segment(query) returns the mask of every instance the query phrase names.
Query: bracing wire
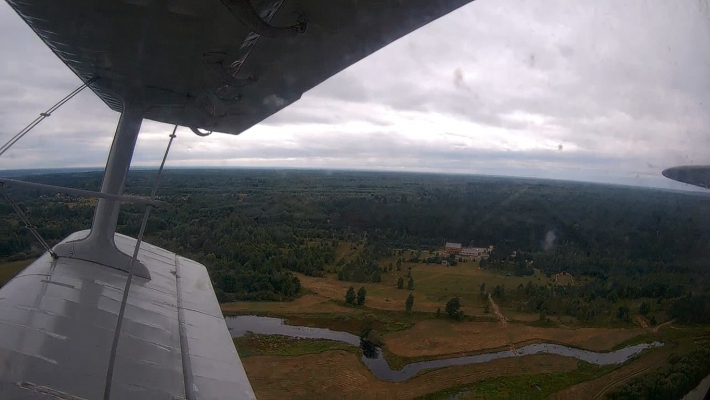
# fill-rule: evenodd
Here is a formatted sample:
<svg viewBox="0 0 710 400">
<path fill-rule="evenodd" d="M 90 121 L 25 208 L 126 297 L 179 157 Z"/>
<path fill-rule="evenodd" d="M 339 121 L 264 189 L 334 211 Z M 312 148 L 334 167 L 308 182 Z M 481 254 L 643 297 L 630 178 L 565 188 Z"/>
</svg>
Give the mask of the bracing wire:
<svg viewBox="0 0 710 400">
<path fill-rule="evenodd" d="M 5 200 L 11 205 L 13 209 L 25 226 L 50 255 L 55 259 L 58 258 L 56 254 L 51 248 L 48 244 L 41 236 L 37 231 L 35 226 L 31 224 L 30 220 L 18 205 L 8 196 L 4 193 L 0 193 Z"/>
<path fill-rule="evenodd" d="M 110 400 L 110 395 L 116 354 L 123 320 L 129 292 L 132 281 L 133 273 L 133 266 L 137 258 L 152 207 L 152 205 L 148 204 L 145 211 L 139 233 L 136 239 L 136 244 L 134 248 L 133 254 L 129 262 L 128 275 L 124 289 L 115 331 L 112 346 L 107 374 L 103 400 Z M 167 157 L 176 134 L 177 125 L 175 125 L 161 163 L 156 176 L 152 189 L 150 197 L 151 201 L 155 197 Z"/>
<path fill-rule="evenodd" d="M 11 147 L 25 135 L 45 119 L 49 117 L 54 112 L 70 100 L 84 89 L 94 82 L 96 78 L 91 78 L 84 83 L 61 100 L 48 109 L 47 111 L 43 112 L 29 124 L 14 136 L 0 148 L 0 157 Z"/>
<path fill-rule="evenodd" d="M 23 137 L 35 127 L 54 112 L 95 81 L 96 78 L 91 78 L 44 112 L 43 112 L 29 124 L 4 144 L 0 149 L 0 157 Z M 2 197 L 11 205 L 13 209 L 25 226 L 35 238 L 54 259 L 58 258 L 56 254 L 31 223 L 20 207 L 6 194 L 2 192 Z"/>
</svg>

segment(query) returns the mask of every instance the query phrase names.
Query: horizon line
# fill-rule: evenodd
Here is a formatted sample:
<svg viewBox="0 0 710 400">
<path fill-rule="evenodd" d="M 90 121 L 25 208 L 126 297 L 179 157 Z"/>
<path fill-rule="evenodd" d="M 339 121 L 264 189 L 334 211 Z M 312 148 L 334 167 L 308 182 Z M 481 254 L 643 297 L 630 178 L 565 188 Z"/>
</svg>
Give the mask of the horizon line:
<svg viewBox="0 0 710 400">
<path fill-rule="evenodd" d="M 681 193 L 710 194 L 708 191 L 686 184 L 678 188 L 672 188 L 638 184 L 568 178 L 562 178 L 516 175 L 503 175 L 468 172 L 447 172 L 404 170 L 336 168 L 306 167 L 272 166 L 172 166 L 166 165 L 164 170 L 255 170 L 274 171 L 283 170 L 296 171 L 329 172 L 385 173 L 396 174 L 411 174 L 439 176 L 476 177 L 535 180 L 616 186 L 622 187 L 651 189 Z M 0 176 L 9 173 L 13 175 L 28 172 L 36 173 L 47 172 L 99 172 L 104 171 L 104 166 L 94 167 L 52 167 L 8 169 L 0 169 Z M 152 171 L 157 170 L 158 166 L 136 166 L 130 168 L 129 172 L 134 171 Z"/>
</svg>

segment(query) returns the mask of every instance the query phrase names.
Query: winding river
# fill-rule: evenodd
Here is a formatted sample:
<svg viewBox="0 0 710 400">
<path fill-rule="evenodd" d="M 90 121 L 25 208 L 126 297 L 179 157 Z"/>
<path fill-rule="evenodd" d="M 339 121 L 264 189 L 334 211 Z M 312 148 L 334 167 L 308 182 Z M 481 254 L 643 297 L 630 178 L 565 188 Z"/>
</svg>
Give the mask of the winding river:
<svg viewBox="0 0 710 400">
<path fill-rule="evenodd" d="M 232 337 L 242 337 L 248 333 L 282 335 L 296 338 L 325 339 L 337 341 L 356 346 L 363 346 L 363 354 L 362 361 L 366 366 L 378 379 L 394 382 L 404 381 L 425 370 L 451 366 L 482 363 L 497 359 L 536 354 L 554 354 L 578 359 L 592 364 L 601 365 L 620 364 L 639 354 L 645 349 L 662 346 L 660 342 L 645 343 L 631 346 L 611 352 L 595 352 L 568 347 L 563 345 L 543 343 L 529 345 L 513 350 L 507 350 L 490 353 L 411 363 L 406 365 L 400 370 L 392 370 L 378 347 L 364 345 L 358 336 L 345 332 L 335 331 L 328 329 L 286 325 L 282 319 L 256 316 L 224 317 Z"/>
</svg>

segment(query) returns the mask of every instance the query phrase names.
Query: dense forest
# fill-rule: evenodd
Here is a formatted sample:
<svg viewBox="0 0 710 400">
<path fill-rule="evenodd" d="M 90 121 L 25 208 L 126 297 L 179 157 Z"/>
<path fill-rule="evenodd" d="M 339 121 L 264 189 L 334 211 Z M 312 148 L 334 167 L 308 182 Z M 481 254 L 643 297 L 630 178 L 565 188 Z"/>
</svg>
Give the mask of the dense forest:
<svg viewBox="0 0 710 400">
<path fill-rule="evenodd" d="M 172 205 L 152 212 L 146 231 L 147 241 L 204 263 L 208 267 L 220 300 L 287 300 L 299 295 L 301 282 L 291 272 L 315 276 L 334 273 L 341 280 L 357 282 L 378 281 L 389 265 L 379 265 L 384 257 L 398 256 L 401 262 L 440 262 L 437 253 L 446 241 L 496 248 L 483 265 L 520 276 L 532 274 L 534 267 L 551 275 L 563 271 L 586 278 L 579 285 L 548 287 L 534 285 L 497 289 L 496 297 L 525 311 L 572 315 L 587 320 L 599 315 L 629 316 L 617 300 L 648 298 L 654 308 L 663 307 L 671 316 L 687 323 L 710 322 L 710 275 L 707 270 L 710 259 L 710 198 L 704 194 L 558 181 L 492 177 L 391 173 L 254 170 L 170 170 L 164 172 L 158 196 Z M 23 208 L 46 241 L 54 244 L 69 233 L 90 227 L 94 201 L 9 187 L 3 190 Z M 35 256 L 42 251 L 22 227 L 8 204 L 0 203 L 0 258 L 19 259 Z M 22 179 L 97 191 L 103 176 L 98 172 L 27 175 Z M 126 193 L 148 195 L 156 172 L 139 169 L 130 173 Z M 124 205 L 119 218 L 119 232 L 135 236 L 140 227 L 142 208 Z M 340 243 L 363 247 L 358 257 L 350 260 L 336 259 L 336 249 Z"/>
<path fill-rule="evenodd" d="M 670 358 L 668 366 L 634 379 L 608 394 L 607 398 L 613 400 L 634 399 L 662 400 L 682 397 L 691 390 L 705 377 L 710 373 L 710 348 L 704 347 L 683 356 L 674 355 Z"/>
</svg>

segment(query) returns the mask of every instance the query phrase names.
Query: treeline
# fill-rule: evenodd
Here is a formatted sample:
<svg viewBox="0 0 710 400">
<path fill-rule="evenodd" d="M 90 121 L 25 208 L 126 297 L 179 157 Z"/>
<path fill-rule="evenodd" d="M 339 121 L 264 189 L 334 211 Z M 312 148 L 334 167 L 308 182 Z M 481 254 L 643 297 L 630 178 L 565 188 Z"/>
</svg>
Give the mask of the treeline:
<svg viewBox="0 0 710 400">
<path fill-rule="evenodd" d="M 680 322 L 691 324 L 706 324 L 710 323 L 710 296 L 696 296 L 686 295 L 677 299 L 673 302 L 669 312 L 670 317 L 675 318 Z"/>
<path fill-rule="evenodd" d="M 667 311 L 669 316 L 685 323 L 707 323 L 710 310 L 710 302 L 706 299 L 698 302 L 683 285 L 669 282 L 674 276 L 659 274 L 652 274 L 635 281 L 622 276 L 612 278 L 587 280 L 575 285 L 538 285 L 531 280 L 525 285 L 521 284 L 514 288 L 507 288 L 503 285 L 480 289 L 484 297 L 488 291 L 499 304 L 525 312 L 537 312 L 544 316 L 563 315 L 572 316 L 584 321 L 591 321 L 612 318 L 628 321 L 632 311 L 646 315 L 651 311 Z M 645 305 L 644 310 L 630 310 L 624 300 L 636 300 L 643 298 L 651 298 Z"/>
<path fill-rule="evenodd" d="M 637 378 L 608 394 L 607 398 L 612 400 L 631 399 L 645 399 L 654 400 L 679 399 L 699 384 L 710 372 L 710 349 L 702 348 L 681 357 L 673 355 L 669 360 L 669 366 L 643 375 Z"/>
<path fill-rule="evenodd" d="M 358 282 L 381 282 L 381 270 L 376 260 L 366 256 L 362 256 L 355 259 L 341 265 L 341 266 L 337 273 L 338 280 Z"/>
<path fill-rule="evenodd" d="M 380 265 L 381 258 L 391 256 L 396 249 L 417 249 L 416 253 L 399 254 L 400 260 L 427 263 L 458 262 L 431 252 L 448 240 L 476 246 L 496 245 L 487 267 L 501 269 L 520 276 L 531 275 L 534 267 L 551 274 L 563 271 L 595 277 L 599 287 L 583 287 L 579 293 L 530 294 L 524 307 L 544 307 L 549 312 L 596 313 L 600 297 L 612 305 L 614 298 L 660 297 L 666 299 L 690 296 L 692 309 L 677 309 L 679 316 L 707 306 L 698 296 L 710 295 L 705 267 L 710 259 L 710 203 L 706 197 L 651 190 L 564 182 L 478 177 L 348 172 L 228 170 L 165 170 L 158 196 L 172 205 L 152 212 L 146 232 L 146 241 L 207 264 L 221 299 L 290 299 L 298 294 L 292 271 L 314 276 L 335 272 L 340 279 L 360 282 L 377 281 L 390 265 Z M 72 232 L 90 227 L 94 203 L 87 200 L 11 188 L 6 192 L 19 203 L 48 242 L 55 243 Z M 42 252 L 6 204 L 0 204 L 0 257 L 29 257 Z M 98 191 L 101 180 L 101 172 L 28 176 L 26 180 Z M 124 205 L 119 216 L 119 232 L 135 236 L 140 228 L 142 208 Z M 125 193 L 144 195 L 150 193 L 155 171 L 131 171 Z M 359 243 L 365 247 L 353 260 L 336 260 L 337 243 Z M 574 298 L 583 303 L 577 312 L 575 303 L 557 305 L 557 299 L 572 302 Z"/>
</svg>

